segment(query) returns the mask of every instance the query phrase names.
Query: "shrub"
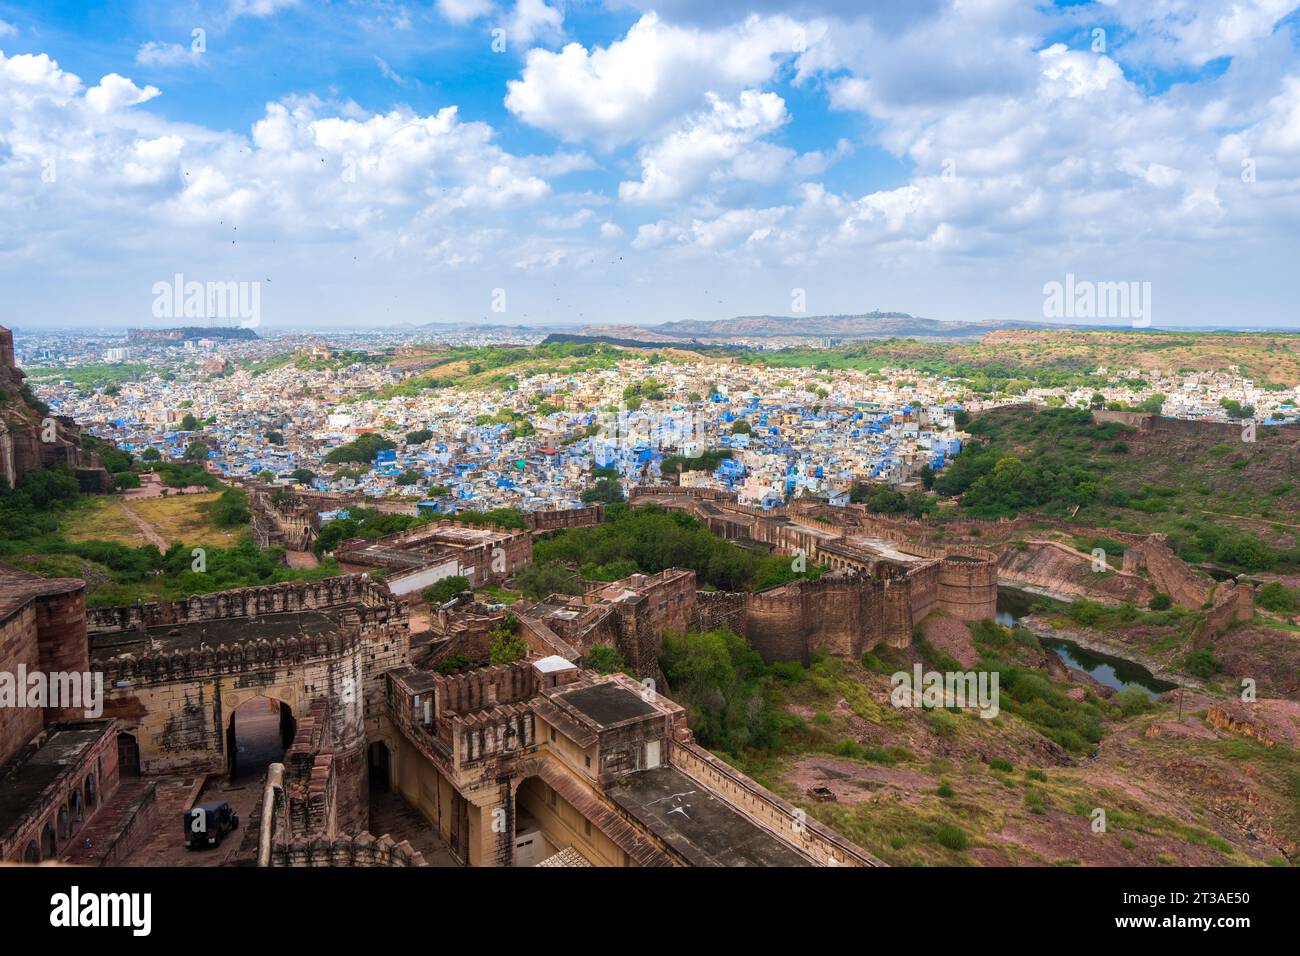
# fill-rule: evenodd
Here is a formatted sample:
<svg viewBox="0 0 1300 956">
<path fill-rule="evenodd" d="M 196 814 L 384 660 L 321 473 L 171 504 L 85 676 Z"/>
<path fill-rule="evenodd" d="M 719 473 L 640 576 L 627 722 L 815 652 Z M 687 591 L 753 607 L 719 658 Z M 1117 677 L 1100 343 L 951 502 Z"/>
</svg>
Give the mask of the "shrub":
<svg viewBox="0 0 1300 956">
<path fill-rule="evenodd" d="M 1166 610 L 1170 608 L 1172 604 L 1170 597 L 1164 594 L 1156 594 L 1149 602 L 1148 607 L 1150 610 L 1159 611 Z"/>
<path fill-rule="evenodd" d="M 943 739 L 953 739 L 957 733 L 957 724 L 953 716 L 945 711 L 931 711 L 924 716 L 932 733 Z"/>
<path fill-rule="evenodd" d="M 1012 772 L 1014 766 L 1008 761 L 1001 758 L 993 758 L 988 761 L 988 765 L 991 769 L 1004 772 Z"/>
<path fill-rule="evenodd" d="M 1193 652 L 1186 657 L 1184 666 L 1188 673 L 1202 679 L 1209 679 L 1222 670 L 1222 665 L 1208 649 L 1201 649 Z"/>
<path fill-rule="evenodd" d="M 587 667 L 601 674 L 606 674 L 624 670 L 625 664 L 624 659 L 615 647 L 605 644 L 594 644 L 586 656 L 584 661 Z"/>
<path fill-rule="evenodd" d="M 1300 603 L 1297 599 L 1297 592 L 1278 582 L 1269 582 L 1259 587 L 1255 594 L 1255 601 L 1258 606 L 1266 610 L 1278 613 L 1287 614 L 1295 612 Z"/>
<path fill-rule="evenodd" d="M 959 827 L 952 825 L 942 825 L 936 830 L 935 838 L 938 843 L 946 848 L 956 851 L 961 851 L 967 849 L 968 841 L 965 832 Z"/>
<path fill-rule="evenodd" d="M 451 654 L 446 657 L 437 663 L 434 668 L 438 673 L 445 674 L 454 673 L 472 666 L 472 661 L 463 655 L 459 654 Z"/>
<path fill-rule="evenodd" d="M 1114 703 L 1125 717 L 1132 717 L 1150 710 L 1153 705 L 1149 696 L 1141 688 L 1131 686 L 1125 688 L 1118 693 L 1114 699 Z"/>
</svg>

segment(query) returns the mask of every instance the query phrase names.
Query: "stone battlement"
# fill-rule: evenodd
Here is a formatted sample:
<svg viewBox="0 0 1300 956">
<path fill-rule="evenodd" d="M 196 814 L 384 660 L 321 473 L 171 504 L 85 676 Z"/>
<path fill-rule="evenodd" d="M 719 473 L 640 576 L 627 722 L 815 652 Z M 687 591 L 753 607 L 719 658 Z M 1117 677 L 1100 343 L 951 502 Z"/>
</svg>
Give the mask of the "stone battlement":
<svg viewBox="0 0 1300 956">
<path fill-rule="evenodd" d="M 137 605 L 87 610 L 87 623 L 90 633 L 136 630 L 196 622 L 241 618 L 335 607 L 350 604 L 372 607 L 388 606 L 394 603 L 387 590 L 364 574 L 348 574 L 311 581 L 289 582 L 196 595 L 185 600 L 154 602 Z"/>
</svg>

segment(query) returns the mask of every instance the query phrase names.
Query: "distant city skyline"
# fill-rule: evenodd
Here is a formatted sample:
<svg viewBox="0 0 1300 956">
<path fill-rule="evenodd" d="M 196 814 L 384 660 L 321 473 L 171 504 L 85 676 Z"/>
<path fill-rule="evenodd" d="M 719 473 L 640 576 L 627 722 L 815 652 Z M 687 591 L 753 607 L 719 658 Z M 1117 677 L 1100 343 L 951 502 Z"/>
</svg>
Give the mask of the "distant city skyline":
<svg viewBox="0 0 1300 956">
<path fill-rule="evenodd" d="M 442 0 L 416 6 L 395 1 L 203 0 L 181 6 L 150 0 L 41 5 L 0 3 L 0 323 L 20 331 L 202 325 L 206 316 L 158 315 L 156 287 L 174 279 L 240 288 L 258 329 L 342 331 L 432 323 L 569 327 L 894 311 L 945 321 L 1052 321 L 1052 284 L 1130 285 L 1145 290 L 1135 316 L 1102 308 L 1063 322 L 1144 328 L 1300 328 L 1294 304 L 1300 296 L 1300 77 L 1298 0 L 1104 3 L 942 2 L 602 0 Z"/>
</svg>

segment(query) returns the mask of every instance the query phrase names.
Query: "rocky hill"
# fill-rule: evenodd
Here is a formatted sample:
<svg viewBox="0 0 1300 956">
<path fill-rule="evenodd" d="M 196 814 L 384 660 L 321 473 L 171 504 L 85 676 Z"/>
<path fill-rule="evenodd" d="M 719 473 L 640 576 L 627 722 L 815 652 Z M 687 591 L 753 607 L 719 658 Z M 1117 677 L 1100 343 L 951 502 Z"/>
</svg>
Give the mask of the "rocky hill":
<svg viewBox="0 0 1300 956">
<path fill-rule="evenodd" d="M 106 492 L 112 489 L 111 479 L 97 455 L 81 448 L 79 427 L 68 417 L 52 415 L 24 386 L 25 374 L 16 366 L 12 332 L 0 326 L 0 476 L 13 488 L 29 471 L 64 463 L 76 474 L 84 492 Z"/>
</svg>

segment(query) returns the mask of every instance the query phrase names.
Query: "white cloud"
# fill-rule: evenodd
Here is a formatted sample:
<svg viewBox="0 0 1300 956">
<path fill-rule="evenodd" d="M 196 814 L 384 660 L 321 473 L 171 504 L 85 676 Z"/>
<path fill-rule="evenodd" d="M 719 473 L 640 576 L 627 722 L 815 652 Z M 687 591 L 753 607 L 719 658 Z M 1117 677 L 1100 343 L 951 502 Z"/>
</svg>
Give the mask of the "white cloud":
<svg viewBox="0 0 1300 956">
<path fill-rule="evenodd" d="M 246 16 L 257 18 L 265 18 L 273 15 L 284 9 L 290 8 L 298 5 L 299 0 L 231 0 L 227 9 L 227 18 L 231 20 Z"/>
<path fill-rule="evenodd" d="M 790 119 L 783 99 L 775 93 L 745 90 L 734 103 L 710 94 L 710 110 L 691 118 L 686 126 L 641 152 L 641 181 L 621 183 L 619 197 L 629 203 L 652 203 L 679 200 L 688 196 L 728 163 L 731 178 L 770 179 L 770 158 L 755 146 L 757 140 L 778 128 Z M 777 166 L 785 165 L 788 151 L 778 151 Z"/>
<path fill-rule="evenodd" d="M 85 99 L 88 106 L 99 113 L 106 113 L 145 102 L 160 95 L 162 91 L 151 85 L 139 88 L 130 80 L 114 72 L 103 77 L 98 85 L 86 92 Z"/>
<path fill-rule="evenodd" d="M 18 31 L 17 27 L 3 20 L 0 20 L 0 39 L 9 36 L 17 35 Z"/>
<path fill-rule="evenodd" d="M 1110 0 L 1113 12 L 1128 35 L 1118 37 L 1117 55 L 1135 62 L 1152 62 L 1164 66 L 1188 65 L 1199 68 L 1213 59 L 1249 54 L 1276 30 L 1277 24 L 1300 7 L 1298 0 L 1197 0 L 1196 4 L 1182 0 Z"/>
<path fill-rule="evenodd" d="M 782 61 L 792 56 L 800 25 L 785 17 L 768 18 L 752 17 L 737 25 L 711 32 L 666 25 L 654 14 L 646 14 L 631 27 L 625 37 L 605 47 L 587 48 L 578 43 L 567 44 L 558 53 L 538 48 L 528 52 L 521 78 L 507 83 L 506 107 L 521 119 L 569 141 L 590 140 L 609 147 L 657 133 L 673 119 L 703 107 L 708 93 L 728 98 L 769 81 Z"/>
<path fill-rule="evenodd" d="M 387 62 L 381 57 L 375 56 L 374 60 L 382 76 L 399 85 L 403 86 L 407 84 L 407 80 L 391 68 Z"/>
<path fill-rule="evenodd" d="M 1290 35 L 1275 26 L 1281 3 L 1156 0 L 1149 16 L 1126 0 L 1105 9 L 1036 7 L 1011 0 L 940 0 L 899 6 L 831 0 L 723 0 L 707 5 L 669 0 L 605 46 L 583 42 L 528 52 L 504 99 L 513 118 L 576 145 L 522 156 L 504 148 L 493 128 L 454 108 L 365 110 L 353 102 L 293 96 L 267 105 L 247 136 L 170 120 L 151 109 L 131 109 L 160 91 L 112 73 L 89 90 L 45 55 L 0 56 L 0 273 L 7 291 L 38 271 L 47 290 L 58 276 L 168 275 L 177 263 L 211 262 L 225 274 L 241 263 L 276 271 L 276 290 L 297 278 L 298 313 L 344 309 L 380 322 L 408 281 L 418 302 L 402 318 L 456 308 L 477 319 L 490 289 L 511 281 L 512 319 L 647 319 L 784 310 L 791 285 L 811 289 L 821 309 L 946 309 L 945 317 L 1037 317 L 1042 283 L 1066 270 L 1096 278 L 1167 278 L 1155 295 L 1171 311 L 1185 288 L 1189 318 L 1245 321 L 1230 309 L 1249 301 L 1275 322 L 1297 291 L 1278 260 L 1294 250 L 1300 211 L 1300 79 Z M 512 50 L 583 27 L 543 1 L 439 0 L 440 15 L 460 23 L 517 25 Z M 1089 51 L 1085 20 L 1105 17 L 1148 26 L 1114 33 L 1104 54 Z M 1231 65 L 1163 87 L 1152 64 L 1194 65 L 1230 55 Z M 183 46 L 153 43 L 136 53 L 144 66 L 181 62 Z M 242 16 L 268 16 L 284 4 L 242 4 Z M 559 177 L 596 170 L 569 193 Z M 375 67 L 398 84 L 405 79 L 377 58 Z M 823 173 L 852 153 L 856 168 Z M 44 164 L 57 164 L 57 181 L 42 182 Z M 751 298 L 770 283 L 777 301 Z M 859 114 L 821 119 L 825 108 Z M 545 276 L 530 288 L 521 275 Z"/>
<path fill-rule="evenodd" d="M 487 15 L 496 8 L 491 0 L 436 0 L 435 6 L 440 14 L 453 24 L 462 25 Z"/>
<path fill-rule="evenodd" d="M 528 46 L 538 39 L 553 41 L 563 36 L 563 13 L 559 8 L 550 6 L 543 0 L 517 0 L 515 5 L 507 21 L 506 34 L 509 42 L 517 46 Z"/>
<path fill-rule="evenodd" d="M 198 63 L 201 57 L 200 53 L 189 47 L 176 43 L 164 43 L 160 41 L 149 41 L 141 45 L 135 56 L 135 62 L 143 66 L 164 67 L 173 66 L 185 63 Z"/>
<path fill-rule="evenodd" d="M 111 73 L 90 90 L 46 56 L 0 56 L 0 208 L 16 211 L 39 203 L 40 216 L 5 217 L 0 228 L 0 269 L 22 249 L 36 250 L 72 226 L 84 236 L 77 249 L 96 248 L 104 262 L 112 259 L 111 248 L 130 236 L 135 264 L 211 254 L 222 245 L 290 237 L 316 245 L 328 237 L 447 268 L 517 244 L 519 229 L 507 229 L 523 207 L 549 198 L 548 170 L 585 169 L 590 160 L 576 153 L 520 158 L 499 147 L 488 124 L 463 121 L 454 105 L 425 116 L 405 108 L 370 114 L 351 103 L 329 104 L 308 96 L 269 104 L 248 137 L 177 123 L 129 107 L 159 95 L 159 90 Z M 58 261 L 70 267 L 78 252 L 68 247 Z M 42 174 L 48 163 L 58 174 L 42 189 Z M 575 225 L 595 220 L 594 214 L 586 210 L 575 215 Z"/>
</svg>

